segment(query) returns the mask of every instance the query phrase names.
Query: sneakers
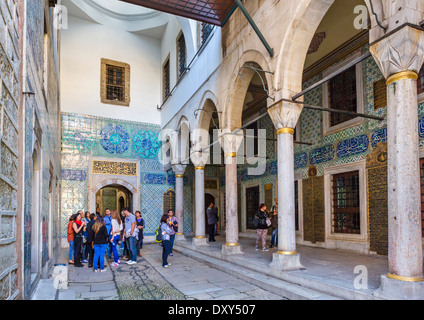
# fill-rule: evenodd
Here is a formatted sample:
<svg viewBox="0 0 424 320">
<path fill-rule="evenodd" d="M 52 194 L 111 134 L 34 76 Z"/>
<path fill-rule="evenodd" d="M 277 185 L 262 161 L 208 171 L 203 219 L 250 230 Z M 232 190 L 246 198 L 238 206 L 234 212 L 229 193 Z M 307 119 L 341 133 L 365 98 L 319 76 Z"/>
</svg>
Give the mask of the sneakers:
<svg viewBox="0 0 424 320">
<path fill-rule="evenodd" d="M 112 264 L 112 266 L 117 267 L 119 266 L 119 263 L 116 263 Z"/>
<path fill-rule="evenodd" d="M 171 258 L 173 255 L 173 253 L 170 253 Z"/>
<path fill-rule="evenodd" d="M 88 262 L 88 260 L 83 260 L 82 262 L 83 264 L 87 264 Z"/>
<path fill-rule="evenodd" d="M 95 272 L 96 273 L 97 273 L 101 270 L 98 269 L 93 271 Z"/>
<path fill-rule="evenodd" d="M 102 273 L 107 271 L 104 269 L 99 271 Z"/>
<path fill-rule="evenodd" d="M 255 251 L 259 251 L 259 248 L 257 247 L 255 247 Z"/>
<path fill-rule="evenodd" d="M 262 250 L 264 252 L 269 252 L 269 248 L 268 250 L 265 246 Z"/>
<path fill-rule="evenodd" d="M 169 267 L 169 265 L 166 265 L 162 267 L 168 269 Z"/>
<path fill-rule="evenodd" d="M 126 263 L 129 265 L 133 265 L 138 263 L 136 262 L 131 260 Z"/>
</svg>

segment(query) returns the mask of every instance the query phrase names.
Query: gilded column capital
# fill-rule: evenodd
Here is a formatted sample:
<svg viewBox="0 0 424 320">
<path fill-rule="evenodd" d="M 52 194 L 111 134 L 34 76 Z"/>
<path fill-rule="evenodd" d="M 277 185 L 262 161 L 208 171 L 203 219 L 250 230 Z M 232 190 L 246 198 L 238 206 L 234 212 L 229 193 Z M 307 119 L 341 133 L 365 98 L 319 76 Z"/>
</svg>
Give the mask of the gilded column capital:
<svg viewBox="0 0 424 320">
<path fill-rule="evenodd" d="M 406 26 L 392 34 L 379 40 L 371 45 L 370 51 L 384 76 L 388 81 L 389 86 L 392 82 L 407 78 L 401 76 L 409 76 L 410 80 L 417 77 L 413 74 L 418 74 L 424 62 L 424 31 L 408 26 Z"/>
<path fill-rule="evenodd" d="M 172 166 L 173 171 L 176 177 L 183 177 L 185 173 L 187 166 L 185 165 L 177 164 Z"/>
<path fill-rule="evenodd" d="M 275 127 L 279 133 L 289 133 L 294 134 L 294 130 L 300 117 L 301 113 L 303 109 L 303 105 L 292 102 L 281 101 L 272 107 L 267 110 L 273 122 Z"/>
</svg>

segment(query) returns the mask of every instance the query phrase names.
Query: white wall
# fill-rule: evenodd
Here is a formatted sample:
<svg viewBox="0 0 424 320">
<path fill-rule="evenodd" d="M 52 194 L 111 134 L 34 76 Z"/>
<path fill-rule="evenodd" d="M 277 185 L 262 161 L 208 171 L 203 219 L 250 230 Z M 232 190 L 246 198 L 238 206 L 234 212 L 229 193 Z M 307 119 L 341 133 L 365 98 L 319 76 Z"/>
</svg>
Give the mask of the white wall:
<svg viewBox="0 0 424 320">
<path fill-rule="evenodd" d="M 157 107 L 161 102 L 161 42 L 157 39 L 107 27 L 96 23 L 69 16 L 69 28 L 61 32 L 61 101 L 62 111 L 87 115 L 106 117 L 116 119 L 161 124 L 161 114 L 157 111 Z M 102 58 L 128 63 L 131 68 L 131 102 L 129 107 L 118 106 L 101 103 L 100 94 L 100 74 Z"/>
</svg>

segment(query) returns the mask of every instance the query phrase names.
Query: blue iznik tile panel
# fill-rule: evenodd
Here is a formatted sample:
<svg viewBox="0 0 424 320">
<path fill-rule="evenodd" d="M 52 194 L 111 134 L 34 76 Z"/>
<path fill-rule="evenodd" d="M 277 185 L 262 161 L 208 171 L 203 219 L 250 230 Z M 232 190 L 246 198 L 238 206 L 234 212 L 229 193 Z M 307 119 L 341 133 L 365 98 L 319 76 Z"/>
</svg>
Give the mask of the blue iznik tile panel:
<svg viewBox="0 0 424 320">
<path fill-rule="evenodd" d="M 87 197 L 90 170 L 89 165 L 91 157 L 117 158 L 140 161 L 140 181 L 141 185 L 140 196 L 140 208 L 133 208 L 141 211 L 146 221 L 147 227 L 145 235 L 152 235 L 157 227 L 156 225 L 162 214 L 162 196 L 171 188 L 175 188 L 175 175 L 164 173 L 162 164 L 158 160 L 161 144 L 159 140 L 160 126 L 152 124 L 81 115 L 69 113 L 62 113 L 62 208 L 61 235 L 65 238 L 67 222 L 70 216 L 79 210 L 86 210 L 88 205 L 88 195 Z"/>
</svg>

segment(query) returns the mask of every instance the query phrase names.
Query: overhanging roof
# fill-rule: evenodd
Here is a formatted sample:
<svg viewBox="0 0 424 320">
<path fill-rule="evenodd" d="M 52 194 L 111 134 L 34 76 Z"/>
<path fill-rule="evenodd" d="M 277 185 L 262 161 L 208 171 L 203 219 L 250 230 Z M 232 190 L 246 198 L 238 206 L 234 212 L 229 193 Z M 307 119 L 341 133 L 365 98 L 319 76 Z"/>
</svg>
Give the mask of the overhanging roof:
<svg viewBox="0 0 424 320">
<path fill-rule="evenodd" d="M 188 18 L 199 21 L 209 23 L 214 25 L 223 26 L 237 6 L 234 0 L 119 0 L 121 1 L 142 6 L 159 11 Z"/>
</svg>

